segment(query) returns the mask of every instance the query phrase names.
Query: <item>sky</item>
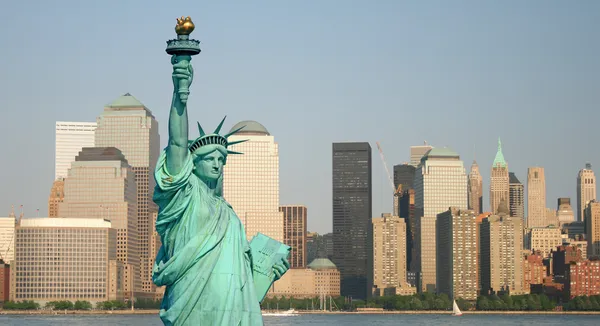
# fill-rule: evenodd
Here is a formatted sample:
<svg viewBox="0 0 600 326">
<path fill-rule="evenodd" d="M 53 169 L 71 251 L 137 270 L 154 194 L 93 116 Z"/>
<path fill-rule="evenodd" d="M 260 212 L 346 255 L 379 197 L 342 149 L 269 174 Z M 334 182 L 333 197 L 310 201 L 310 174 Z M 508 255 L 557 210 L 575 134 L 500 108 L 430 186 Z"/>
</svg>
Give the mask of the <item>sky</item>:
<svg viewBox="0 0 600 326">
<path fill-rule="evenodd" d="M 577 172 L 588 162 L 599 167 L 598 133 L 600 93 L 600 42 L 600 1 L 445 1 L 355 0 L 259 1 L 140 1 L 100 1 L 41 0 L 4 2 L 0 11 L 0 105 L 2 154 L 0 158 L 0 215 L 8 214 L 12 206 L 24 205 L 25 217 L 47 216 L 47 200 L 54 176 L 55 121 L 95 121 L 106 104 L 129 91 L 152 111 L 159 122 L 162 146 L 166 146 L 168 113 L 172 91 L 170 57 L 165 53 L 166 41 L 175 37 L 176 17 L 191 15 L 196 26 L 192 36 L 201 41 L 202 53 L 193 58 L 195 76 L 188 104 L 190 122 L 200 121 L 205 128 L 216 126 L 224 115 L 229 116 L 224 129 L 244 119 L 259 121 L 274 135 L 280 150 L 280 204 L 302 204 L 308 207 L 308 230 L 323 233 L 332 231 L 331 202 L 332 142 L 369 141 L 373 150 L 373 217 L 392 210 L 392 191 L 375 143 L 380 142 L 391 172 L 392 166 L 409 160 L 409 146 L 422 144 L 424 140 L 437 147 L 448 146 L 459 153 L 468 171 L 474 158 L 478 161 L 484 180 L 484 208 L 488 208 L 490 170 L 500 136 L 509 168 L 525 185 L 528 166 L 545 167 L 548 207 L 556 208 L 557 197 L 571 197 L 575 209 Z"/>
</svg>

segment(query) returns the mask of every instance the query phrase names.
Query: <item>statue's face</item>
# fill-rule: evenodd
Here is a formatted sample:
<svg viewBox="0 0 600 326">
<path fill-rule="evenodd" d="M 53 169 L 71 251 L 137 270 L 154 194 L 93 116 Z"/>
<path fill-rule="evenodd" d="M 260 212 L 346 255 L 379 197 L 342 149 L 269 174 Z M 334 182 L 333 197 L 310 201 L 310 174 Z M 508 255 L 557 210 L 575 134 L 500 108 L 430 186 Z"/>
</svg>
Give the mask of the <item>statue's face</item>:
<svg viewBox="0 0 600 326">
<path fill-rule="evenodd" d="M 194 159 L 195 173 L 202 179 L 213 180 L 217 180 L 221 176 L 223 169 L 225 158 L 218 150 L 212 152 L 203 156 L 199 155 L 194 155 Z"/>
</svg>

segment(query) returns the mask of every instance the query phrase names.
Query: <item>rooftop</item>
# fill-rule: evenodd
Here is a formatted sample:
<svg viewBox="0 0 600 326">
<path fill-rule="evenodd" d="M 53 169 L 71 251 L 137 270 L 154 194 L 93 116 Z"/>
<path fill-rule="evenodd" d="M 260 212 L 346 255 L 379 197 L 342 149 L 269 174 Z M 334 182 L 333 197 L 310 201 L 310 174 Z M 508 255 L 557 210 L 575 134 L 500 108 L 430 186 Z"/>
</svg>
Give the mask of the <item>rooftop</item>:
<svg viewBox="0 0 600 326">
<path fill-rule="evenodd" d="M 516 177 L 515 173 L 511 172 L 509 172 L 509 183 L 512 184 L 521 184 L 521 183 L 517 177 Z"/>
<path fill-rule="evenodd" d="M 129 93 L 125 93 L 127 94 L 122 95 L 112 102 L 106 105 L 106 107 L 115 108 L 146 108 L 144 104 L 142 103 L 132 95 Z"/>
<path fill-rule="evenodd" d="M 335 269 L 337 269 L 336 265 L 328 259 L 326 258 L 317 258 L 312 261 L 307 267 L 314 270 Z"/>
<path fill-rule="evenodd" d="M 114 147 L 84 147 L 78 154 L 75 159 L 75 161 L 116 161 L 127 162 L 124 156 L 120 150 Z"/>
<path fill-rule="evenodd" d="M 446 147 L 435 147 L 430 150 L 422 157 L 421 161 L 426 160 L 430 158 L 447 158 L 460 159 L 460 155 L 451 149 Z"/>
<path fill-rule="evenodd" d="M 43 218 L 24 218 L 20 220 L 20 227 L 49 227 L 72 228 L 111 228 L 111 222 L 107 220 L 95 218 L 51 218 L 45 217 Z"/>
<path fill-rule="evenodd" d="M 502 150 L 502 144 L 500 138 L 498 138 L 498 147 L 496 155 L 493 163 L 493 167 L 499 167 L 506 168 L 507 166 L 507 164 L 504 158 Z"/>
<path fill-rule="evenodd" d="M 235 135 L 270 135 L 269 131 L 260 123 L 256 121 L 250 120 L 246 120 L 237 123 L 231 128 L 230 133 L 239 128 L 246 126 L 242 129 Z"/>
</svg>

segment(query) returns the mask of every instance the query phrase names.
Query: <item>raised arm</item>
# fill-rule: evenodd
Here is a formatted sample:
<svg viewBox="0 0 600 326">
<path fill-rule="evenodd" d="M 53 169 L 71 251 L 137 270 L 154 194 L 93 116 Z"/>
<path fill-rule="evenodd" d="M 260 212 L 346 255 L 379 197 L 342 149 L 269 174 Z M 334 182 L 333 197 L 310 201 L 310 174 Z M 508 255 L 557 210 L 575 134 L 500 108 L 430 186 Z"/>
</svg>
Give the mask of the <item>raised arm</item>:
<svg viewBox="0 0 600 326">
<path fill-rule="evenodd" d="M 178 174 L 182 169 L 189 155 L 188 146 L 188 125 L 187 102 L 181 100 L 182 94 L 179 92 L 180 88 L 187 88 L 191 85 L 193 78 L 193 70 L 190 63 L 191 57 L 187 55 L 173 55 L 171 61 L 173 65 L 173 73 L 172 77 L 174 85 L 174 89 L 169 118 L 169 141 L 166 150 L 166 163 L 168 172 L 173 175 Z"/>
</svg>

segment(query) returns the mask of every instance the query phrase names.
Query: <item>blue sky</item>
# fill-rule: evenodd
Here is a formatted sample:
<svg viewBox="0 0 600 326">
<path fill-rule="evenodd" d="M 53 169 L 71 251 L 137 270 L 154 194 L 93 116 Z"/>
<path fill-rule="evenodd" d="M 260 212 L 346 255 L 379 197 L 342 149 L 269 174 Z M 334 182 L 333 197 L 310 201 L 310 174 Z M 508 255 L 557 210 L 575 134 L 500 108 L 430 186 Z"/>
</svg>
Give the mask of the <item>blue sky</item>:
<svg viewBox="0 0 600 326">
<path fill-rule="evenodd" d="M 165 145 L 172 83 L 169 56 L 164 52 L 166 40 L 174 37 L 175 17 L 191 15 L 197 27 L 192 37 L 202 41 L 202 53 L 194 58 L 195 78 L 189 103 L 190 119 L 209 127 L 228 114 L 227 128 L 240 120 L 251 119 L 263 123 L 276 138 L 280 147 L 280 203 L 308 205 L 310 231 L 331 231 L 331 143 L 338 141 L 369 141 L 373 148 L 373 216 L 391 210 L 391 190 L 374 142 L 381 141 L 389 166 L 409 160 L 409 146 L 421 144 L 424 139 L 434 146 L 449 146 L 458 152 L 469 169 L 475 153 L 484 178 L 484 203 L 488 205 L 490 167 L 495 156 L 497 137 L 501 137 L 509 167 L 525 184 L 527 166 L 545 166 L 547 183 L 547 206 L 556 207 L 556 197 L 567 196 L 575 202 L 576 175 L 586 162 L 599 167 L 598 132 L 600 93 L 600 46 L 597 40 L 600 27 L 600 1 L 332 1 L 179 1 L 173 6 L 164 1 L 10 1 L 0 10 L 0 108 L 3 120 L 0 136 L 3 149 L 1 164 L 0 216 L 8 213 L 11 205 L 24 205 L 26 216 L 47 215 L 47 199 L 54 175 L 54 121 L 94 121 L 106 103 L 129 91 L 153 111 L 160 124 L 161 142 Z"/>
</svg>

